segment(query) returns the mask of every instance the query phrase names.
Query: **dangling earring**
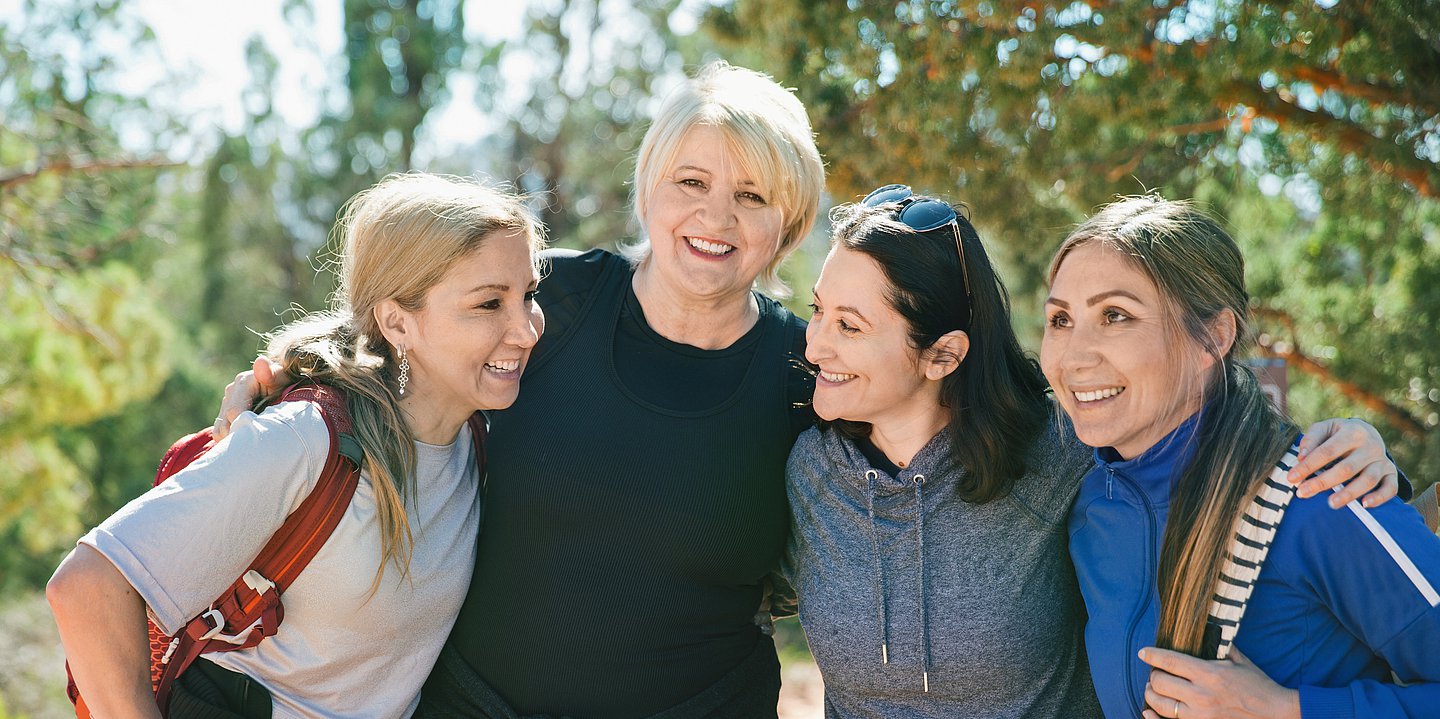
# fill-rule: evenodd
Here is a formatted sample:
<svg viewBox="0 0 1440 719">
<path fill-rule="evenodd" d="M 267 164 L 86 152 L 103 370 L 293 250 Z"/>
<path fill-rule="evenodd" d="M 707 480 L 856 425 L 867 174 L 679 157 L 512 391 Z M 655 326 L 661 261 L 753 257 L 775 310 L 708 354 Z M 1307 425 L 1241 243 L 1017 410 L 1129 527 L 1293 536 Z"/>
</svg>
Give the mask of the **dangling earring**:
<svg viewBox="0 0 1440 719">
<path fill-rule="evenodd" d="M 399 370 L 398 383 L 399 387 L 398 391 L 399 395 L 403 397 L 405 393 L 405 387 L 409 380 L 409 364 L 405 348 L 401 347 L 399 353 Z"/>
</svg>

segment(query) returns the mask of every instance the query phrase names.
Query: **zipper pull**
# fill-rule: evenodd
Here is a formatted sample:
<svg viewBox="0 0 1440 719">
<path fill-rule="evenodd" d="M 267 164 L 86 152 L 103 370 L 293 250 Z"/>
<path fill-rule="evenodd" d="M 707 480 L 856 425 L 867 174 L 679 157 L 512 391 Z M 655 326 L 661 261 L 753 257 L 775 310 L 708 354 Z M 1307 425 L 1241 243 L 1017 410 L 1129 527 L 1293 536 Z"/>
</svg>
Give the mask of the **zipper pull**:
<svg viewBox="0 0 1440 719">
<path fill-rule="evenodd" d="M 1106 469 L 1107 473 L 1106 488 L 1106 499 L 1113 499 L 1113 491 L 1114 469 L 1107 466 Z"/>
</svg>

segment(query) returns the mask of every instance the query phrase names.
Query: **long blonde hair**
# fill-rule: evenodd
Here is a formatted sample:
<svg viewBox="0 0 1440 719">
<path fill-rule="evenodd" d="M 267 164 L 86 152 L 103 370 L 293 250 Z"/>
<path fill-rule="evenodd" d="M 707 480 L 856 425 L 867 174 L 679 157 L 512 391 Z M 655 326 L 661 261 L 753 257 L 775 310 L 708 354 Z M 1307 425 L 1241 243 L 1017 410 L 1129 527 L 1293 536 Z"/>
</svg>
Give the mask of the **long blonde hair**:
<svg viewBox="0 0 1440 719">
<path fill-rule="evenodd" d="M 1154 282 L 1169 308 L 1166 314 L 1171 342 L 1195 342 L 1215 360 L 1215 368 L 1200 389 L 1202 412 L 1194 456 L 1174 486 L 1159 565 L 1160 612 L 1157 645 L 1197 656 L 1202 650 L 1210 600 L 1221 571 L 1227 547 L 1246 504 L 1294 439 L 1298 428 L 1268 401 L 1251 371 L 1235 358 L 1250 346 L 1249 299 L 1244 280 L 1244 262 L 1239 247 L 1218 222 L 1189 203 L 1150 196 L 1124 198 L 1109 205 L 1076 229 L 1063 243 L 1049 269 L 1052 284 L 1063 259 L 1075 248 L 1094 241 L 1104 244 Z M 1235 315 L 1236 339 L 1228 349 L 1217 347 L 1210 326 L 1225 309 Z"/>
<path fill-rule="evenodd" d="M 396 566 L 402 579 L 408 575 L 413 539 L 405 506 L 414 502 L 416 461 L 413 435 L 400 410 L 393 350 L 380 331 L 374 310 L 381 301 L 391 299 L 410 312 L 423 310 L 426 296 L 456 262 L 474 252 L 495 232 L 521 232 L 529 239 L 532 254 L 544 245 L 543 229 L 518 197 L 462 178 L 421 173 L 393 174 L 353 197 L 342 210 L 333 234 L 340 246 L 335 261 L 341 281 L 328 311 L 309 315 L 277 329 L 269 338 L 267 354 L 283 363 L 286 372 L 344 390 L 356 440 L 365 452 L 364 469 L 373 487 L 382 539 L 382 558 L 371 590 L 377 589 L 389 562 Z"/>
</svg>

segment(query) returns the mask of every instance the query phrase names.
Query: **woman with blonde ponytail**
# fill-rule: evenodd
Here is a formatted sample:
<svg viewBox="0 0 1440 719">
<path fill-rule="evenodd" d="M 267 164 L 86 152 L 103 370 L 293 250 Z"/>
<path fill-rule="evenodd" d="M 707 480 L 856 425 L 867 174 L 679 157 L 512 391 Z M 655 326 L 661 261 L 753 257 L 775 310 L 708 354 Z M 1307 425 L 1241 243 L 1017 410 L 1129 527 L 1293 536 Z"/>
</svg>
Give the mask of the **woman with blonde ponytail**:
<svg viewBox="0 0 1440 719">
<path fill-rule="evenodd" d="M 181 679 L 175 694 L 211 695 L 219 716 L 409 717 L 469 587 L 480 515 L 479 479 L 469 421 L 478 410 L 507 408 L 515 399 L 524 365 L 544 326 L 535 298 L 542 230 L 519 199 L 467 180 L 415 173 L 389 177 L 349 201 L 338 224 L 340 287 L 331 310 L 301 319 L 276 331 L 267 348 L 289 374 L 342 390 L 364 460 L 353 500 L 326 544 L 284 595 L 285 620 L 278 634 L 250 649 L 205 655 Z M 86 535 L 57 571 L 47 590 L 77 684 L 95 716 L 160 716 L 149 690 L 145 613 L 169 634 L 203 611 L 246 567 L 284 520 L 308 494 L 329 455 L 329 432 L 316 404 L 289 402 L 238 418 L 227 437 L 206 456 L 125 507 Z"/>
<path fill-rule="evenodd" d="M 1249 345 L 1248 302 L 1241 251 L 1219 223 L 1186 203 L 1150 196 L 1124 199 L 1107 206 L 1071 234 L 1052 261 L 1041 366 L 1081 440 L 1096 449 L 1096 466 L 1086 475 L 1070 519 L 1070 550 L 1088 611 L 1086 649 L 1106 717 L 1434 717 L 1440 709 L 1440 594 L 1440 539 L 1400 500 L 1356 502 L 1338 493 L 1313 494 L 1284 481 L 1316 439 L 1300 437 L 1295 424 L 1270 404 L 1249 370 L 1237 361 Z M 1346 470 L 1390 474 L 1388 461 Z"/>
</svg>

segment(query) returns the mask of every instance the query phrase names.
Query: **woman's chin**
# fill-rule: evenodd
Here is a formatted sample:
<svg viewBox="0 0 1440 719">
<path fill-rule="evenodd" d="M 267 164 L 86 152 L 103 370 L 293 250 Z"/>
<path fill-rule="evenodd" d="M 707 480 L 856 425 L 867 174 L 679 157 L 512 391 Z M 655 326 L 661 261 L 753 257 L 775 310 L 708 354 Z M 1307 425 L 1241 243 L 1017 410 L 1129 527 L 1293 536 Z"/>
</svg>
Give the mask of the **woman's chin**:
<svg viewBox="0 0 1440 719">
<path fill-rule="evenodd" d="M 843 419 L 838 411 L 819 398 L 817 396 L 812 403 L 812 408 L 818 418 L 824 421 L 831 422 Z"/>
</svg>

